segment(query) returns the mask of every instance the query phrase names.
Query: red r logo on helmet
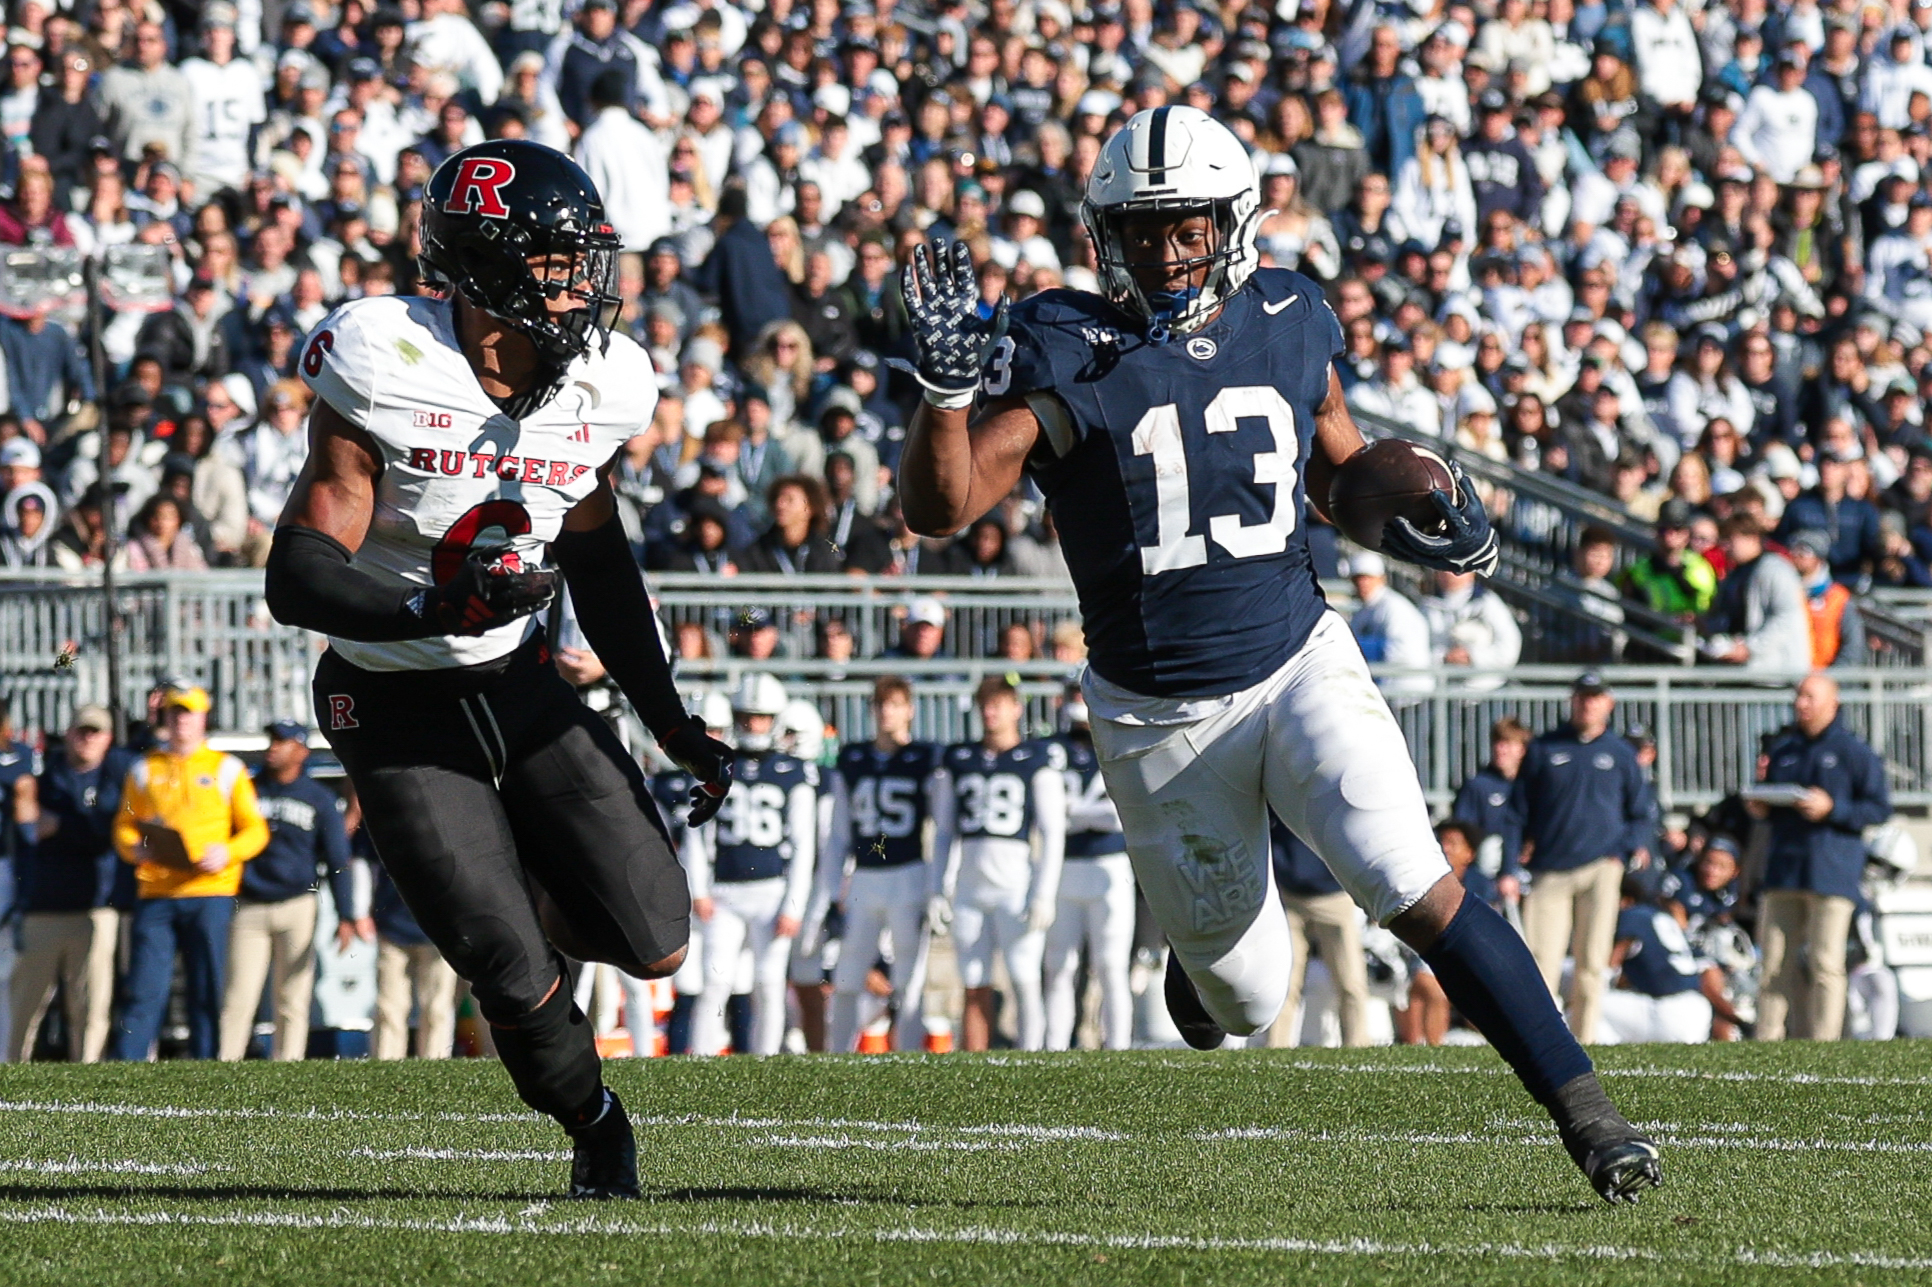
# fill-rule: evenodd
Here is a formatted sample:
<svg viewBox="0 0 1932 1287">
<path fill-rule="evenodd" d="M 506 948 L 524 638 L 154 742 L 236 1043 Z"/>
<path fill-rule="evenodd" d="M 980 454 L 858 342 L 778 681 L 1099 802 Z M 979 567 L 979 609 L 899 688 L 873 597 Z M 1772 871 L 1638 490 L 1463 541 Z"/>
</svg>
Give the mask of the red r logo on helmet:
<svg viewBox="0 0 1932 1287">
<path fill-rule="evenodd" d="M 492 157 L 471 157 L 463 160 L 457 173 L 445 209 L 454 214 L 476 214 L 492 218 L 509 218 L 510 210 L 500 191 L 514 178 L 515 168 L 509 161 Z"/>
<path fill-rule="evenodd" d="M 354 713 L 355 702 L 352 696 L 347 694 L 329 694 L 327 700 L 329 711 L 331 732 L 359 728 L 360 724 Z"/>
</svg>

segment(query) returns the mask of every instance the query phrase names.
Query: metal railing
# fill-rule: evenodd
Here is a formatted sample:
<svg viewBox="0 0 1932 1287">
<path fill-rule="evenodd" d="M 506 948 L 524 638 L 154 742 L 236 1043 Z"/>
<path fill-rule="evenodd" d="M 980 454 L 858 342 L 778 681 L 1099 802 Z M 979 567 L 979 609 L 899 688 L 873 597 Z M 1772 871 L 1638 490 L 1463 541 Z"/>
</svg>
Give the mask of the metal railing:
<svg viewBox="0 0 1932 1287">
<path fill-rule="evenodd" d="M 657 587 L 665 620 L 708 622 L 751 606 L 775 606 L 781 617 L 781 654 L 762 661 L 725 657 L 681 661 L 679 681 L 689 696 L 730 687 L 747 668 L 770 669 L 821 710 L 844 737 L 870 737 L 868 704 L 873 680 L 881 674 L 903 674 L 915 682 L 918 736 L 947 741 L 972 736 L 971 692 L 989 673 L 1016 677 L 1035 727 L 1052 728 L 1060 690 L 1073 668 L 1053 661 L 1014 663 L 989 653 L 1010 620 L 1051 625 L 1078 617 L 1071 588 L 1060 583 L 994 579 L 714 578 L 666 576 Z M 251 731 L 276 718 L 313 719 L 308 684 L 321 639 L 272 622 L 261 600 L 259 572 L 142 574 L 121 587 L 123 691 L 134 701 L 161 676 L 180 676 L 209 686 L 218 728 Z M 1659 794 L 1669 805 L 1708 804 L 1749 779 L 1760 735 L 1785 725 L 1795 676 L 1760 676 L 1733 668 L 1606 667 L 1620 697 L 1619 723 L 1643 722 L 1657 737 Z M 28 734 L 64 727 L 78 703 L 105 700 L 104 607 L 98 584 L 75 574 L 0 574 L 0 691 L 13 700 L 15 724 Z M 1443 801 L 1487 756 L 1489 725 L 1510 714 L 1540 731 L 1563 719 L 1575 665 L 1521 667 L 1504 674 L 1431 673 L 1424 692 L 1392 691 L 1393 701 L 1432 800 Z M 1904 666 L 1838 671 L 1847 724 L 1884 754 L 1900 804 L 1932 805 L 1932 671 Z M 865 649 L 892 638 L 912 596 L 937 593 L 947 606 L 949 656 L 923 661 L 878 658 L 841 662 L 810 659 L 811 621 L 824 614 L 845 619 Z M 58 660 L 69 644 L 77 647 L 71 666 Z"/>
</svg>

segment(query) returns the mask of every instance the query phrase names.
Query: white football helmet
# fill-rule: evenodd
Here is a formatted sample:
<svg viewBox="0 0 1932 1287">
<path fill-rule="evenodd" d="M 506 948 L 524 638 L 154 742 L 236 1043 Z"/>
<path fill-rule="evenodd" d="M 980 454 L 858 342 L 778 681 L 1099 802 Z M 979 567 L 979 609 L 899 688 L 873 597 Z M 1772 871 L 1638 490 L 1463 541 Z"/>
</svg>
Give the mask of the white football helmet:
<svg viewBox="0 0 1932 1287">
<path fill-rule="evenodd" d="M 1102 290 L 1116 305 L 1149 321 L 1149 338 L 1162 343 L 1170 330 L 1184 333 L 1198 328 L 1250 277 L 1258 261 L 1255 240 L 1260 214 L 1259 182 L 1250 153 L 1230 130 L 1197 108 L 1175 105 L 1140 111 L 1104 145 L 1092 173 L 1082 205 L 1082 220 L 1093 240 Z M 1208 264 L 1207 279 L 1198 291 L 1147 296 L 1131 273 L 1121 229 L 1126 216 L 1149 211 L 1210 213 L 1218 230 L 1215 253 L 1187 262 L 1187 268 Z"/>
<path fill-rule="evenodd" d="M 730 701 L 736 727 L 736 745 L 742 749 L 756 752 L 770 749 L 774 741 L 777 717 L 783 713 L 788 700 L 783 684 L 774 676 L 765 672 L 752 672 L 743 676 Z M 747 730 L 742 720 L 747 716 L 771 716 L 775 722 L 772 729 L 758 734 Z"/>
<path fill-rule="evenodd" d="M 825 720 L 817 705 L 803 699 L 794 699 L 788 702 L 776 721 L 774 732 L 778 748 L 806 762 L 817 762 L 825 746 Z"/>
<path fill-rule="evenodd" d="M 730 699 L 722 692 L 714 690 L 705 694 L 700 701 L 698 713 L 703 720 L 708 731 L 715 735 L 729 732 L 734 722 Z"/>
</svg>

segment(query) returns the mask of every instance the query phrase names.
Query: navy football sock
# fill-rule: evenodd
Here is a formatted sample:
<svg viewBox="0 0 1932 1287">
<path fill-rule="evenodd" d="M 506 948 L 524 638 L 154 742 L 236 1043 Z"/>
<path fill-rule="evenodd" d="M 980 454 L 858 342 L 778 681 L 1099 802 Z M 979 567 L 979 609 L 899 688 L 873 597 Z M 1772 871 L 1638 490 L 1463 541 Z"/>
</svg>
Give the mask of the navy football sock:
<svg viewBox="0 0 1932 1287">
<path fill-rule="evenodd" d="M 1564 1024 L 1526 944 L 1513 928 L 1484 902 L 1467 892 L 1460 909 L 1435 942 L 1422 953 L 1452 1004 L 1481 1032 L 1507 1061 L 1535 1099 L 1553 1112 L 1558 1108 L 1558 1089 L 1594 1070 L 1589 1057 Z"/>
</svg>

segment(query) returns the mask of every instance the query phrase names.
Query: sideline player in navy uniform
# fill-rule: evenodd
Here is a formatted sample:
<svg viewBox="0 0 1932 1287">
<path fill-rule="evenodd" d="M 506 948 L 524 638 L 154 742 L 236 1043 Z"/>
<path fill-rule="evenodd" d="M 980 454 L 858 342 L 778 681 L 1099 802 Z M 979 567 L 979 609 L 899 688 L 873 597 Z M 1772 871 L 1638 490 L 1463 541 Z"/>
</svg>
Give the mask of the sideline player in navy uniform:
<svg viewBox="0 0 1932 1287">
<path fill-rule="evenodd" d="M 1100 1021 L 1103 1049 L 1127 1049 L 1131 1043 L 1133 1014 L 1130 972 L 1135 924 L 1135 885 L 1119 816 L 1109 797 L 1092 740 L 1088 709 L 1077 685 L 1067 691 L 1061 712 L 1068 731 L 1054 742 L 1063 751 L 1067 803 L 1067 826 L 1056 913 L 1045 942 L 1045 976 L 1048 1049 L 1072 1048 L 1079 1006 L 1075 988 L 1080 952 L 1085 946 L 1091 970 L 1100 982 L 1102 995 Z"/>
<path fill-rule="evenodd" d="M 685 839 L 685 864 L 690 876 L 693 910 L 700 921 L 705 963 L 704 986 L 692 1021 L 691 1052 L 702 1055 L 719 1055 L 727 1046 L 726 1007 L 737 976 L 741 952 L 750 949 L 753 965 L 751 1050 L 737 1053 L 778 1054 L 785 1034 L 785 998 L 792 941 L 799 930 L 812 884 L 818 831 L 818 772 L 816 766 L 775 749 L 773 728 L 787 701 L 783 685 L 769 673 L 747 673 L 730 700 L 735 721 L 734 790 L 710 824 L 690 826 Z"/>
<path fill-rule="evenodd" d="M 1014 995 L 1020 1049 L 1045 1049 L 1046 1023 L 1042 978 L 1046 930 L 1053 921 L 1064 852 L 1066 817 L 1063 747 L 1022 737 L 1024 709 L 1014 686 L 1003 677 L 991 676 L 980 682 L 975 698 L 982 725 L 981 740 L 947 747 L 944 760 L 954 799 L 951 819 L 942 818 L 935 845 L 944 868 L 930 914 L 935 923 L 950 923 L 966 993 L 961 1044 L 969 1051 L 989 1048 L 993 1015 L 992 958 L 996 952 L 1003 958 Z"/>
<path fill-rule="evenodd" d="M 939 833 L 950 832 L 952 796 L 939 744 L 913 741 L 914 706 L 910 684 L 898 676 L 884 676 L 874 682 L 874 739 L 841 747 L 831 781 L 832 809 L 830 848 L 820 869 L 820 903 L 829 904 L 840 883 L 845 883 L 843 939 L 834 972 L 827 1048 L 835 1053 L 855 1050 L 866 977 L 880 950 L 882 934 L 890 934 L 892 951 L 890 974 L 897 1016 L 893 1044 L 897 1050 L 922 1050 L 925 1036 L 922 1007 L 929 936 L 928 905 L 943 867 L 926 862 L 925 823 L 936 818 Z"/>
<path fill-rule="evenodd" d="M 1406 744 L 1344 623 L 1325 606 L 1308 552 L 1303 496 L 1322 506 L 1336 473 L 1364 448 L 1332 364 L 1344 348 L 1339 323 L 1310 278 L 1254 265 L 1259 184 L 1249 155 L 1230 131 L 1189 106 L 1143 110 L 1102 147 L 1082 206 L 1106 297 L 1051 289 L 1006 311 L 981 319 L 970 252 L 958 243 L 918 254 L 905 291 L 924 396 L 900 462 L 904 517 L 924 535 L 955 533 L 994 507 L 1028 474 L 1047 497 L 1080 598 L 1090 653 L 1085 687 L 1097 748 L 1139 881 L 1171 946 L 1167 1003 L 1188 1042 L 1202 1049 L 1270 1024 L 1284 1000 L 1287 930 L 1271 891 L 1268 807 L 1318 852 L 1360 905 L 1428 959 L 1453 1002 L 1489 1039 L 1554 1118 L 1568 1152 L 1606 1200 L 1628 1200 L 1662 1179 L 1658 1151 L 1612 1105 L 1551 1001 L 1519 936 L 1455 880 L 1433 836 Z M 1439 492 L 1440 535 L 1392 521 L 1381 552 L 1443 571 L 1489 573 L 1498 559 L 1495 538 L 1472 487 L 1459 486 L 1460 502 Z"/>
<path fill-rule="evenodd" d="M 573 1138 L 572 1196 L 638 1197 L 634 1136 L 619 1101 L 604 1085 L 592 1028 L 575 1006 L 564 955 L 656 978 L 676 971 L 688 941 L 689 892 L 640 768 L 556 671 L 536 617 L 567 582 L 585 638 L 664 750 L 702 781 L 707 812 L 726 794 L 729 751 L 684 710 L 609 484 L 624 445 L 652 416 L 657 395 L 645 354 L 610 328 L 618 309 L 616 258 L 622 246 L 587 175 L 562 153 L 525 140 L 492 140 L 452 154 L 424 190 L 421 262 L 448 298 L 378 296 L 346 302 L 310 332 L 300 365 L 319 398 L 310 421 L 310 453 L 277 529 L 266 571 L 266 598 L 277 620 L 329 635 L 314 681 L 315 710 L 356 789 L 389 874 L 423 930 L 472 989 L 519 1095 Z"/>
</svg>

